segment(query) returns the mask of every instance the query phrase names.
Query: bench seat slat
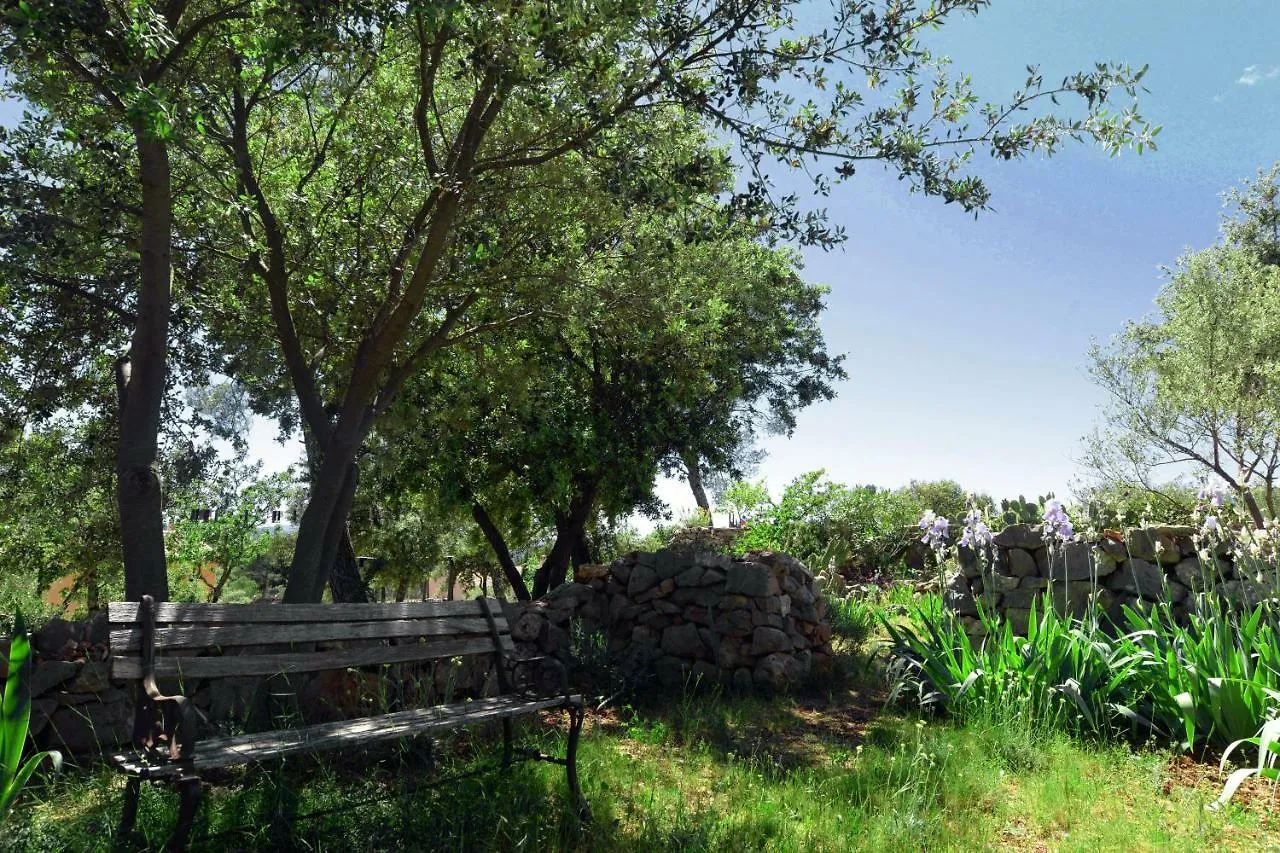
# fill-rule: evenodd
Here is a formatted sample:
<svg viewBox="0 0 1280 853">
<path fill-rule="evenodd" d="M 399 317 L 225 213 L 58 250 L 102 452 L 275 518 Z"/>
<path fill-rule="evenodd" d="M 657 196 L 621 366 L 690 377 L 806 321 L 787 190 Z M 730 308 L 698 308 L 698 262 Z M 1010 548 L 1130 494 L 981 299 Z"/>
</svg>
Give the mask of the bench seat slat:
<svg viewBox="0 0 1280 853">
<path fill-rule="evenodd" d="M 483 634 L 489 632 L 488 623 L 482 618 L 437 618 L 429 619 L 362 622 L 321 622 L 286 624 L 233 624 L 189 625 L 156 628 L 155 645 L 158 650 L 177 648 L 214 647 L 352 639 L 382 639 L 417 636 L 445 636 L 463 634 Z M 135 651 L 142 647 L 142 631 L 139 627 L 110 631 L 110 646 L 113 652 Z M 510 633 L 504 620 L 500 620 L 499 632 Z"/>
<path fill-rule="evenodd" d="M 320 652 L 196 657 L 160 657 L 155 660 L 154 673 L 159 678 L 177 677 L 189 679 L 272 675 L 431 660 L 463 655 L 493 652 L 493 639 L 486 635 L 440 641 L 368 648 L 333 650 Z M 140 679 L 142 675 L 141 659 L 136 657 L 113 657 L 112 662 L 112 678 L 124 680 Z M 509 636 L 502 636 L 503 651 L 514 653 L 514 644 Z"/>
<path fill-rule="evenodd" d="M 251 604 L 198 604 L 162 602 L 155 605 L 156 623 L 265 623 L 396 620 L 441 617 L 482 617 L 483 613 L 477 600 L 384 603 L 288 604 L 267 603 Z M 109 621 L 114 624 L 136 624 L 139 619 L 139 604 L 135 602 L 110 602 L 109 607 Z M 502 613 L 498 600 L 489 599 L 496 612 Z"/>
<path fill-rule="evenodd" d="M 191 758 L 182 762 L 147 765 L 134 753 L 118 753 L 111 757 L 112 763 L 125 772 L 149 778 L 156 778 L 244 764 L 292 754 L 358 746 L 428 732 L 493 721 L 583 701 L 580 696 L 530 699 L 511 695 L 461 703 L 422 708 L 289 730 L 263 732 L 226 738 L 199 741 Z"/>
</svg>

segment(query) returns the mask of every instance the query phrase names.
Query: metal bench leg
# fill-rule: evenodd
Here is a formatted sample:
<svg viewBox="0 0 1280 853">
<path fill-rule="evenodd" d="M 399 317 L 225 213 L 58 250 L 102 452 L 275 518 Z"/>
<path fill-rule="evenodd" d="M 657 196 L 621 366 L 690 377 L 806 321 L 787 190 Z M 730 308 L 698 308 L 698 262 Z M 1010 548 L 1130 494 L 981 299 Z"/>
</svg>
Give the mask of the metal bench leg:
<svg viewBox="0 0 1280 853">
<path fill-rule="evenodd" d="M 580 819 L 585 823 L 592 822 L 592 815 L 589 806 L 580 789 L 576 763 L 577 750 L 585 714 L 585 708 L 581 706 L 569 706 L 570 725 L 565 766 L 571 795 L 575 799 Z"/>
<path fill-rule="evenodd" d="M 140 792 L 141 778 L 137 776 L 128 776 L 121 818 L 116 837 L 118 841 L 123 841 L 133 830 L 136 820 Z"/>
<path fill-rule="evenodd" d="M 178 853 L 185 850 L 197 811 L 201 795 L 201 782 L 199 777 L 182 777 L 176 783 L 181 796 L 178 815 L 178 819 L 174 832 L 167 845 L 167 850 L 173 853 Z"/>
<path fill-rule="evenodd" d="M 513 759 L 513 724 L 510 717 L 504 717 L 502 721 L 503 727 L 503 751 L 502 766 L 505 768 L 511 766 Z"/>
</svg>

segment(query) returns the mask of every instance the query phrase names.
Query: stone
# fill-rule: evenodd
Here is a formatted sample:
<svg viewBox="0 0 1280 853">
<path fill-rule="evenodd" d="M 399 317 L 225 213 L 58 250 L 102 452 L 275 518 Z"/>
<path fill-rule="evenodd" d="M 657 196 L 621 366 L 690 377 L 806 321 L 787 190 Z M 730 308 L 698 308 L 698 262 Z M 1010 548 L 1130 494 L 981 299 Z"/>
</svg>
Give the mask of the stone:
<svg viewBox="0 0 1280 853">
<path fill-rule="evenodd" d="M 739 609 L 723 613 L 715 619 L 713 626 L 716 631 L 725 636 L 746 636 L 752 633 L 753 628 L 751 611 Z"/>
<path fill-rule="evenodd" d="M 539 642 L 544 635 L 548 622 L 536 611 L 531 610 L 525 612 L 511 627 L 512 639 L 518 642 Z"/>
<path fill-rule="evenodd" d="M 784 616 L 786 616 L 790 614 L 792 600 L 790 596 L 785 594 L 778 597 L 779 613 Z"/>
<path fill-rule="evenodd" d="M 664 580 L 673 578 L 684 570 L 688 566 L 677 553 L 667 548 L 663 548 L 654 553 L 655 570 L 659 579 Z"/>
<path fill-rule="evenodd" d="M 729 637 L 721 638 L 717 648 L 716 661 L 720 667 L 731 669 L 743 664 L 749 664 L 752 659 L 745 644 L 740 639 Z"/>
<path fill-rule="evenodd" d="M 76 663 L 62 660 L 44 660 L 35 666 L 31 679 L 31 695 L 37 697 L 45 693 L 76 675 L 79 668 Z"/>
<path fill-rule="evenodd" d="M 62 689 L 71 693 L 102 693 L 110 688 L 110 666 L 107 662 L 87 661 L 80 665 L 79 670 L 75 678 L 63 685 Z"/>
<path fill-rule="evenodd" d="M 813 575 L 809 569 L 801 560 L 785 553 L 769 551 L 758 551 L 747 554 L 748 558 L 753 561 L 762 563 L 777 571 L 778 574 L 785 575 L 797 576 L 807 581 L 812 579 Z"/>
<path fill-rule="evenodd" d="M 1040 530 L 1032 525 L 1023 523 L 1011 525 L 996 533 L 993 539 L 995 545 L 1005 548 L 1023 548 L 1031 551 L 1042 546 L 1043 542 Z"/>
<path fill-rule="evenodd" d="M 754 628 L 750 652 L 753 655 L 766 655 L 774 652 L 789 651 L 793 648 L 792 642 L 785 632 L 779 628 L 765 625 Z"/>
<path fill-rule="evenodd" d="M 670 600 L 675 603 L 684 605 L 693 604 L 703 607 L 712 608 L 719 602 L 720 596 L 715 590 L 702 587 L 694 588 L 687 588 L 679 587 L 670 595 Z"/>
<path fill-rule="evenodd" d="M 656 584 L 658 580 L 657 572 L 650 565 L 638 564 L 632 570 L 627 586 L 628 597 L 634 600 L 638 595 L 648 590 Z"/>
<path fill-rule="evenodd" d="M 756 663 L 753 673 L 753 679 L 757 687 L 767 692 L 772 692 L 784 690 L 799 681 L 802 676 L 797 662 L 792 655 L 779 652 L 767 655 Z"/>
<path fill-rule="evenodd" d="M 1048 559 L 1048 548 L 1041 547 L 1034 550 L 1032 554 L 1036 564 L 1037 570 L 1037 574 L 1043 576 L 1047 576 L 1049 572 Z"/>
<path fill-rule="evenodd" d="M 703 660 L 698 660 L 693 665 L 689 673 L 689 681 L 696 688 L 708 688 L 720 682 L 720 671 L 715 665 Z"/>
<path fill-rule="evenodd" d="M 100 649 L 108 646 L 110 629 L 109 614 L 106 609 L 101 609 L 94 612 L 83 624 L 82 628 L 85 642 L 92 646 Z"/>
<path fill-rule="evenodd" d="M 78 639 L 77 625 L 62 618 L 54 617 L 47 622 L 33 634 L 33 644 L 37 652 L 43 657 L 49 659 L 70 657 L 73 653 Z"/>
<path fill-rule="evenodd" d="M 761 563 L 749 562 L 741 562 L 732 564 L 727 575 L 725 591 L 729 593 L 757 597 L 779 594 L 780 590 L 768 566 Z"/>
<path fill-rule="evenodd" d="M 720 597 L 717 608 L 721 610 L 727 610 L 745 608 L 751 607 L 751 599 L 743 595 L 727 594 Z"/>
<path fill-rule="evenodd" d="M 1028 629 L 1030 620 L 1030 610 L 1026 608 L 1014 607 L 1006 607 L 1003 614 L 1004 618 L 1009 622 L 1014 633 L 1026 635 Z"/>
<path fill-rule="evenodd" d="M 604 565 L 585 564 L 578 567 L 574 570 L 574 580 L 578 583 L 586 583 L 592 580 L 601 580 L 609 577 L 609 568 Z"/>
<path fill-rule="evenodd" d="M 1173 572 L 1179 583 L 1193 590 L 1200 590 L 1204 588 L 1205 577 L 1213 572 L 1213 568 L 1202 565 L 1198 557 L 1193 556 L 1185 558 L 1174 566 Z"/>
<path fill-rule="evenodd" d="M 1122 568 L 1107 578 L 1107 586 L 1114 590 L 1133 593 L 1145 598 L 1156 600 L 1161 598 L 1164 590 L 1165 582 L 1164 572 L 1159 566 L 1142 559 L 1130 558 Z"/>
<path fill-rule="evenodd" d="M 661 685 L 669 689 L 683 686 L 688 669 L 688 664 L 679 658 L 668 656 L 658 658 L 654 665 L 654 672 Z"/>
<path fill-rule="evenodd" d="M 1122 562 L 1129 556 L 1126 550 L 1124 535 L 1117 531 L 1108 529 L 1104 531 L 1098 543 L 1098 548 L 1104 553 L 1115 561 Z"/>
<path fill-rule="evenodd" d="M 1028 588 L 1018 587 L 1020 588 L 1003 593 L 1002 602 L 1006 612 L 1010 609 L 1030 609 L 1034 603 L 1036 607 L 1040 608 L 1040 600 L 1044 593 L 1043 589 Z M 964 615 L 977 615 L 976 611 L 972 614 L 961 614 Z"/>
<path fill-rule="evenodd" d="M 1167 601 L 1173 604 L 1183 603 L 1190 594 L 1188 587 L 1177 581 L 1173 580 L 1169 580 L 1166 587 L 1167 591 Z"/>
<path fill-rule="evenodd" d="M 674 625 L 665 629 L 662 634 L 661 648 L 663 652 L 674 657 L 690 658 L 707 656 L 707 650 L 704 646 L 696 625 L 689 623 Z"/>
<path fill-rule="evenodd" d="M 1126 531 L 1125 547 L 1126 552 L 1131 559 L 1151 562 L 1156 560 L 1156 539 L 1150 530 L 1136 528 Z"/>
<path fill-rule="evenodd" d="M 726 578 L 726 572 L 716 569 L 707 569 L 702 576 L 702 586 L 714 586 L 725 582 Z"/>
<path fill-rule="evenodd" d="M 979 612 L 968 581 L 961 571 L 952 571 L 947 577 L 943 593 L 946 606 L 953 611 L 961 615 L 976 616 Z"/>
<path fill-rule="evenodd" d="M 60 707 L 48 717 L 48 740 L 51 747 L 73 754 L 81 755 L 108 750 L 130 740 L 132 736 L 133 710 L 129 702 L 116 702 L 108 704 L 93 703 L 74 707 Z"/>
<path fill-rule="evenodd" d="M 631 642 L 635 645 L 643 647 L 655 647 L 657 644 L 657 640 L 653 632 L 646 626 L 640 625 L 633 628 L 631 632 Z"/>
<path fill-rule="evenodd" d="M 711 608 L 695 605 L 690 605 L 685 607 L 682 613 L 682 617 L 688 622 L 695 623 L 701 625 L 710 626 L 714 620 L 714 612 Z"/>
<path fill-rule="evenodd" d="M 734 670 L 732 684 L 733 688 L 738 691 L 744 693 L 752 691 L 754 687 L 754 683 L 752 670 L 746 667 L 740 667 Z"/>
<path fill-rule="evenodd" d="M 989 589 L 994 592 L 1003 592 L 1018 588 L 1021 580 L 1021 576 L 1011 576 L 996 574 L 989 574 L 981 579 L 984 590 Z M 1028 554 L 1026 559 L 1031 560 L 1030 555 Z M 1025 554 L 1027 552 L 1016 552 Z"/>
<path fill-rule="evenodd" d="M 700 586 L 705 572 L 704 568 L 697 566 L 693 566 L 675 576 L 676 585 L 679 587 L 691 587 Z"/>
<path fill-rule="evenodd" d="M 1008 560 L 1007 564 L 1009 575 L 1021 577 L 1037 574 L 1038 570 L 1035 559 L 1032 553 L 1021 548 L 1008 549 Z"/>
<path fill-rule="evenodd" d="M 677 615 L 683 613 L 683 608 L 679 605 L 666 600 L 656 600 L 651 603 L 653 608 L 657 613 L 665 615 Z"/>
<path fill-rule="evenodd" d="M 795 620 L 809 622 L 818 622 L 822 617 L 826 602 L 820 601 L 807 604 L 802 602 L 800 603 L 793 602 L 788 618 L 794 618 Z"/>
<path fill-rule="evenodd" d="M 28 727 L 28 736 L 35 739 L 46 727 L 51 716 L 58 707 L 58 701 L 52 698 L 45 697 L 32 699 L 30 707 L 30 715 Z"/>
<path fill-rule="evenodd" d="M 1022 578 L 1019 584 L 1019 589 L 1038 590 L 1043 590 L 1049 588 L 1050 582 L 1047 577 L 1030 576 Z"/>
<path fill-rule="evenodd" d="M 786 626 L 786 619 L 780 615 L 766 612 L 762 610 L 756 610 L 752 612 L 752 623 L 753 627 L 766 626 L 782 629 Z"/>
<path fill-rule="evenodd" d="M 1077 581 L 1093 578 L 1095 570 L 1091 554 L 1092 549 L 1088 544 L 1081 542 L 1066 542 L 1051 552 L 1049 558 L 1049 577 L 1056 580 Z"/>
<path fill-rule="evenodd" d="M 610 573 L 613 579 L 621 585 L 627 585 L 634 568 L 634 563 L 624 558 L 613 562 L 610 567 Z"/>
</svg>

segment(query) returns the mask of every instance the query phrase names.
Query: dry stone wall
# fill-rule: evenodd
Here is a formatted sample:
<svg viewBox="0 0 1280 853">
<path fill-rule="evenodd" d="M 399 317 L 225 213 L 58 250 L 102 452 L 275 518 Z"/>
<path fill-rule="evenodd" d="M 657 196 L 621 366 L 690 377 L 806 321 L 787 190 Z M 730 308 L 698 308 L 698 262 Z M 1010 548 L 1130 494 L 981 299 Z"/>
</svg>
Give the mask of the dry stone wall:
<svg viewBox="0 0 1280 853">
<path fill-rule="evenodd" d="M 539 601 L 509 603 L 508 614 L 515 642 L 526 652 L 570 657 L 572 632 L 602 637 L 609 657 L 632 667 L 651 669 L 663 686 L 676 688 L 692 678 L 741 690 L 778 690 L 794 686 L 814 673 L 826 672 L 831 662 L 831 631 L 825 619 L 826 606 L 809 570 L 796 558 L 773 552 L 752 552 L 739 559 L 695 547 L 670 547 L 652 553 L 636 551 L 606 566 L 582 566 L 573 580 Z"/>
<path fill-rule="evenodd" d="M 1019 523 L 1000 531 L 984 554 L 962 547 L 959 557 L 959 567 L 944 578 L 944 600 L 949 608 L 961 615 L 971 636 L 986 633 L 978 616 L 978 606 L 1007 618 L 1017 633 L 1026 633 L 1031 606 L 1047 593 L 1058 611 L 1080 617 L 1096 600 L 1115 623 L 1120 624 L 1124 606 L 1140 609 L 1162 601 L 1170 603 L 1176 617 L 1196 606 L 1193 592 L 1210 591 L 1237 605 L 1247 605 L 1279 594 L 1274 577 L 1258 574 L 1237 561 L 1230 546 L 1222 542 L 1204 557 L 1198 552 L 1192 527 L 1164 525 L 1132 529 L 1125 532 L 1107 531 L 1096 542 L 1072 541 L 1048 547 L 1038 527 Z"/>
</svg>

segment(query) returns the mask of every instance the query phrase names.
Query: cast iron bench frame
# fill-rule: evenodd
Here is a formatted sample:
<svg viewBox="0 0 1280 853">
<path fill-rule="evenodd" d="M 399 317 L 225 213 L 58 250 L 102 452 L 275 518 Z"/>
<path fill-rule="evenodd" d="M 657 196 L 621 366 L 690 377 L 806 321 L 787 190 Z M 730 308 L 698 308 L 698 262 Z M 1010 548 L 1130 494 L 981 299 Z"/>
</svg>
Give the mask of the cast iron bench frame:
<svg viewBox="0 0 1280 853">
<path fill-rule="evenodd" d="M 503 726 L 503 767 L 509 767 L 516 757 L 562 764 L 581 819 L 592 819 L 578 782 L 576 755 L 584 714 L 583 697 L 570 693 L 566 669 L 551 657 L 518 658 L 500 602 L 494 599 L 366 604 L 158 604 L 145 595 L 141 602 L 110 602 L 112 679 L 138 681 L 132 749 L 109 756 L 111 763 L 128 777 L 118 838 L 126 838 L 135 824 L 141 782 L 150 781 L 173 783 L 181 793 L 178 820 L 168 849 L 184 850 L 199 806 L 203 772 L 287 756 L 362 745 L 500 720 Z M 156 680 L 180 678 L 188 685 L 212 678 L 283 675 L 358 667 L 425 662 L 470 655 L 492 656 L 499 696 L 372 715 L 342 721 L 226 737 L 197 738 L 197 713 L 188 696 L 162 694 Z M 566 709 L 570 721 L 565 758 L 514 748 L 512 719 L 548 709 Z M 526 665 L 549 665 L 559 677 L 563 692 L 551 695 L 534 691 L 520 675 Z M 349 648 L 323 649 L 316 644 L 341 640 L 378 641 Z M 238 654 L 207 656 L 199 653 L 237 647 Z M 178 655 L 156 656 L 159 651 L 178 651 Z"/>
</svg>

